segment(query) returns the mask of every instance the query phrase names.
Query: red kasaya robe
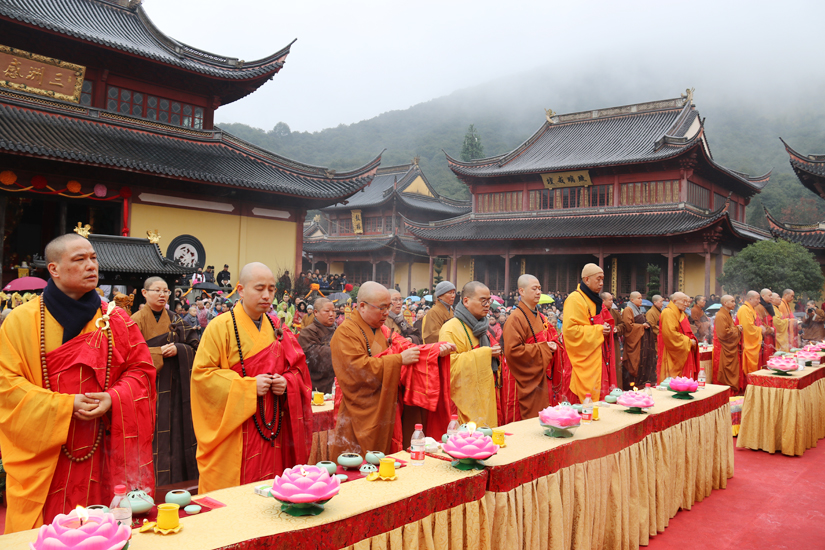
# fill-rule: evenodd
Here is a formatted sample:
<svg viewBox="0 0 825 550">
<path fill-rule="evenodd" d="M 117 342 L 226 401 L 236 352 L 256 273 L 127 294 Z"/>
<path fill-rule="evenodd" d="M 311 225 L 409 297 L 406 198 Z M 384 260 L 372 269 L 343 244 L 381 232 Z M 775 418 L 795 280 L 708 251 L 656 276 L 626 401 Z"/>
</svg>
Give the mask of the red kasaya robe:
<svg viewBox="0 0 825 550">
<path fill-rule="evenodd" d="M 594 324 L 601 324 L 606 323 L 610 325 L 610 334 L 605 337 L 603 345 L 603 365 L 601 381 L 601 393 L 602 399 L 610 393 L 611 389 L 617 387 L 616 371 L 615 360 L 616 356 L 614 347 L 615 341 L 613 334 L 616 325 L 615 320 L 609 310 L 604 305 L 601 314 L 600 312 L 601 319 L 594 317 Z"/>
<path fill-rule="evenodd" d="M 682 371 L 681 376 L 697 379 L 700 363 L 699 358 L 698 341 L 691 328 L 688 317 L 683 315 L 681 321 L 677 327 L 680 333 L 688 337 L 696 342 L 696 346 L 690 350 L 689 354 Z M 660 316 L 660 329 L 657 338 L 657 381 L 661 382 L 666 376 L 662 371 L 661 366 L 665 351 Z"/>
<path fill-rule="evenodd" d="M 153 494 L 155 485 L 152 455 L 152 441 L 155 427 L 156 371 L 144 340 L 136 324 L 121 308 L 115 308 L 109 316 L 113 345 L 108 391 L 113 403 L 110 410 L 100 418 L 90 421 L 77 420 L 72 415 L 73 394 L 104 391 L 109 341 L 106 332 L 94 326 L 94 320 L 104 315 L 101 309 L 78 336 L 62 345 L 62 328 L 46 309 L 46 357 L 51 391 L 45 390 L 39 358 L 32 366 L 32 354 L 36 357 L 39 351 L 36 339 L 39 329 L 39 300 L 32 300 L 6 321 L 0 334 L 2 363 L 0 435 L 7 478 L 8 513 L 6 519 L 6 533 L 30 529 L 52 521 L 57 514 L 67 514 L 78 505 L 86 506 L 109 502 L 114 494 L 114 487 L 121 484 Z M 92 457 L 82 462 L 71 462 L 60 449 L 63 444 L 77 458 L 85 456 L 95 443 L 101 423 L 105 429 L 100 445 Z"/>
</svg>

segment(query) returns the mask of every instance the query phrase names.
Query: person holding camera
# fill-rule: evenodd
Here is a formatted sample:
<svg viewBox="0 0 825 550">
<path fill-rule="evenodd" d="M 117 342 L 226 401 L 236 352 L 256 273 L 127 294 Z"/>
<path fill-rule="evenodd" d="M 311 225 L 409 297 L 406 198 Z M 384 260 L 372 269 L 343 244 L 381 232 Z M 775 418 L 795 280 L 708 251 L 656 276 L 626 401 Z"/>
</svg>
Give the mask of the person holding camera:
<svg viewBox="0 0 825 550">
<path fill-rule="evenodd" d="M 825 339 L 825 311 L 816 305 L 813 300 L 808 300 L 806 308 L 806 316 L 802 323 L 803 331 L 801 337 L 803 341 L 803 345 L 809 342 L 818 342 Z"/>
</svg>

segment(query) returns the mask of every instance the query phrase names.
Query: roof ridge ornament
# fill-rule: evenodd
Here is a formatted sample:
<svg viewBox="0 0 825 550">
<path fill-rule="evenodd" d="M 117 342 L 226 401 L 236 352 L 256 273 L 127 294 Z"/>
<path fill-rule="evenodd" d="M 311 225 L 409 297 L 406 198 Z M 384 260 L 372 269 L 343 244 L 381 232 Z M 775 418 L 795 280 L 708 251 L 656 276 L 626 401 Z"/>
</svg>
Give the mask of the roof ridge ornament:
<svg viewBox="0 0 825 550">
<path fill-rule="evenodd" d="M 155 230 L 150 230 L 146 231 L 148 239 L 151 244 L 158 244 L 161 238 L 157 229 L 153 229 Z"/>
<path fill-rule="evenodd" d="M 686 93 L 680 95 L 684 100 L 685 98 L 685 104 L 692 104 L 693 102 L 694 97 L 695 87 L 693 88 L 688 88 L 686 89 Z"/>
<path fill-rule="evenodd" d="M 545 108 L 545 113 L 546 119 L 549 124 L 556 124 L 558 121 L 557 115 L 551 108 L 547 108 L 546 110 Z"/>
<path fill-rule="evenodd" d="M 73 231 L 82 237 L 88 239 L 90 234 L 91 228 L 90 224 L 82 225 L 82 222 L 78 222 L 77 227 L 73 228 Z"/>
</svg>

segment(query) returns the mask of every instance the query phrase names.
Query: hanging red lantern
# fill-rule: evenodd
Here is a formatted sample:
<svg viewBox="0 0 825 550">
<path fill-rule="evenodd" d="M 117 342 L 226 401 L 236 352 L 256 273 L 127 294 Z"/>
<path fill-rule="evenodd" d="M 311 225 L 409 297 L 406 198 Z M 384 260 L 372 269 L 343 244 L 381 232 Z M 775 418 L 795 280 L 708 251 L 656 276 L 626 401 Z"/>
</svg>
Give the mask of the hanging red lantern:
<svg viewBox="0 0 825 550">
<path fill-rule="evenodd" d="M 132 195 L 132 191 L 130 187 L 122 187 L 120 190 L 120 196 L 125 199 L 129 199 Z"/>
<path fill-rule="evenodd" d="M 106 186 L 103 184 L 97 184 L 94 188 L 94 195 L 99 198 L 104 198 L 107 194 L 108 191 Z"/>
<path fill-rule="evenodd" d="M 67 183 L 67 190 L 73 193 L 80 193 L 81 189 L 81 185 L 78 181 L 74 180 L 72 180 Z"/>
<path fill-rule="evenodd" d="M 37 175 L 31 178 L 31 184 L 34 188 L 39 190 L 47 187 L 48 183 L 47 179 L 41 175 Z"/>
<path fill-rule="evenodd" d="M 14 172 L 10 171 L 2 171 L 0 174 L 0 184 L 8 186 L 14 184 L 17 180 L 17 176 Z"/>
</svg>

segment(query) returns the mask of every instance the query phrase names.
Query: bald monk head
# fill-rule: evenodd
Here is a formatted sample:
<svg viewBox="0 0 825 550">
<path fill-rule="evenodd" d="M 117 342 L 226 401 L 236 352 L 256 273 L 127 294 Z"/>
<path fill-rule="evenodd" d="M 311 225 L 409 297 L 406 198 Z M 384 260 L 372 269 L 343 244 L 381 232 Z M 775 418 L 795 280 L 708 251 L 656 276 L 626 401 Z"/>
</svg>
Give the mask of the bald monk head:
<svg viewBox="0 0 825 550">
<path fill-rule="evenodd" d="M 674 302 L 679 310 L 683 312 L 687 309 L 688 303 L 690 299 L 687 295 L 681 292 L 677 292 L 672 294 L 670 298 L 672 302 Z"/>
<path fill-rule="evenodd" d="M 402 309 L 404 299 L 402 295 L 398 290 L 394 289 L 390 289 L 389 292 L 390 293 L 391 305 L 390 311 L 396 315 L 400 314 Z"/>
<path fill-rule="evenodd" d="M 541 297 L 541 286 L 538 280 L 535 276 L 529 274 L 525 274 L 520 276 L 517 282 L 518 292 L 521 297 L 521 301 L 532 310 L 535 310 Z"/>
<path fill-rule="evenodd" d="M 333 302 L 326 298 L 320 298 L 314 301 L 313 307 L 315 318 L 321 324 L 327 327 L 331 327 L 335 322 L 335 306 Z"/>
<path fill-rule="evenodd" d="M 391 304 L 391 299 L 389 291 L 382 285 L 376 282 L 368 281 L 361 285 L 357 297 L 358 306 L 357 306 L 359 314 L 366 324 L 375 329 L 379 329 L 383 325 L 387 318 Z"/>
<path fill-rule="evenodd" d="M 592 291 L 597 294 L 601 292 L 604 284 L 604 270 L 597 265 L 592 263 L 587 263 L 582 270 L 582 282 Z"/>
<path fill-rule="evenodd" d="M 160 277 L 154 276 L 146 279 L 142 293 L 149 308 L 156 312 L 162 311 L 165 307 L 168 301 L 169 293 L 168 285 L 164 279 Z"/>
<path fill-rule="evenodd" d="M 487 316 L 490 310 L 491 298 L 491 294 L 489 288 L 479 281 L 471 281 L 464 285 L 461 294 L 462 304 L 475 318 L 479 320 Z"/>
<path fill-rule="evenodd" d="M 764 288 L 760 291 L 760 294 L 761 298 L 765 300 L 766 302 L 770 303 L 772 292 L 770 289 Z"/>
<path fill-rule="evenodd" d="M 732 312 L 735 307 L 735 300 L 733 296 L 729 295 L 723 295 L 720 300 L 721 306 Z"/>
<path fill-rule="evenodd" d="M 651 301 L 655 307 L 661 310 L 663 305 L 664 300 L 662 296 L 657 294 L 657 295 L 652 296 Z"/>
<path fill-rule="evenodd" d="M 779 306 L 781 302 L 781 298 L 778 293 L 772 293 L 770 302 L 773 306 L 777 307 Z"/>
<path fill-rule="evenodd" d="M 599 295 L 603 302 L 603 306 L 609 310 L 612 308 L 614 299 L 612 294 L 608 292 L 603 292 Z"/>
<path fill-rule="evenodd" d="M 70 233 L 53 239 L 45 248 L 45 256 L 49 273 L 57 288 L 72 299 L 78 300 L 87 293 L 94 290 L 98 284 L 98 263 L 96 254 L 90 242 L 76 233 Z"/>
<path fill-rule="evenodd" d="M 629 298 L 632 303 L 639 309 L 642 305 L 642 297 L 641 293 L 637 291 L 632 291 Z"/>
<path fill-rule="evenodd" d="M 275 278 L 272 272 L 265 264 L 258 262 L 253 262 L 244 266 L 241 271 L 238 282 L 238 293 L 242 301 L 242 306 L 246 314 L 252 319 L 256 321 L 271 308 L 276 291 L 276 285 Z"/>
<path fill-rule="evenodd" d="M 701 295 L 697 295 L 694 300 L 694 304 L 702 309 L 704 309 L 706 304 L 706 300 L 705 296 Z"/>
<path fill-rule="evenodd" d="M 760 294 L 752 290 L 747 292 L 746 299 L 745 301 L 751 305 L 752 307 L 756 307 L 759 303 L 760 299 Z"/>
<path fill-rule="evenodd" d="M 791 289 L 785 289 L 782 294 L 782 300 L 789 304 L 794 301 L 795 294 L 793 290 Z"/>
</svg>

